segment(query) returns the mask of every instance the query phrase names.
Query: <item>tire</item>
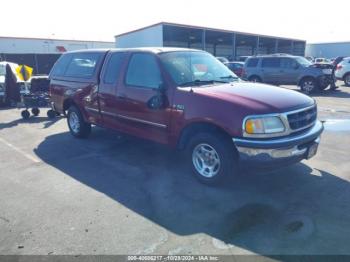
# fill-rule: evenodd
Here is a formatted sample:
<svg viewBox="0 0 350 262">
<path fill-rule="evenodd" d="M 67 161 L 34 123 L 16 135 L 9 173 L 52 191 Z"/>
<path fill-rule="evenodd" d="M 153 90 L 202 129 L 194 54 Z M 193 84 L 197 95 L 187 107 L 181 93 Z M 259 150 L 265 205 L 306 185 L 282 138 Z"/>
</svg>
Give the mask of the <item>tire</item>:
<svg viewBox="0 0 350 262">
<path fill-rule="evenodd" d="M 350 87 L 350 73 L 347 73 L 344 77 L 344 82 L 347 87 Z"/>
<path fill-rule="evenodd" d="M 262 81 L 260 77 L 256 76 L 251 76 L 249 79 L 250 83 L 251 82 L 261 83 Z"/>
<path fill-rule="evenodd" d="M 50 119 L 54 119 L 57 115 L 55 111 L 51 109 L 47 111 L 47 117 Z"/>
<path fill-rule="evenodd" d="M 88 137 L 91 132 L 91 124 L 85 122 L 83 117 L 79 109 L 75 106 L 71 106 L 68 110 L 67 118 L 67 122 L 70 132 L 74 137 L 79 138 L 84 138 Z"/>
<path fill-rule="evenodd" d="M 40 112 L 39 108 L 32 108 L 31 111 L 34 116 L 38 116 Z"/>
<path fill-rule="evenodd" d="M 227 137 L 218 133 L 198 133 L 188 143 L 186 150 L 186 157 L 196 179 L 202 183 L 208 185 L 217 185 L 228 179 L 231 175 L 233 176 L 237 171 L 237 154 L 235 153 L 234 146 Z M 207 155 L 211 153 L 211 156 Z"/>
<path fill-rule="evenodd" d="M 304 92 L 306 94 L 310 94 L 316 92 L 318 90 L 317 83 L 316 79 L 315 79 L 311 77 L 307 77 L 303 79 L 302 79 L 299 84 L 300 87 L 302 92 Z"/>
<path fill-rule="evenodd" d="M 24 119 L 28 119 L 30 116 L 30 114 L 28 110 L 23 110 L 21 113 L 22 118 Z"/>
</svg>

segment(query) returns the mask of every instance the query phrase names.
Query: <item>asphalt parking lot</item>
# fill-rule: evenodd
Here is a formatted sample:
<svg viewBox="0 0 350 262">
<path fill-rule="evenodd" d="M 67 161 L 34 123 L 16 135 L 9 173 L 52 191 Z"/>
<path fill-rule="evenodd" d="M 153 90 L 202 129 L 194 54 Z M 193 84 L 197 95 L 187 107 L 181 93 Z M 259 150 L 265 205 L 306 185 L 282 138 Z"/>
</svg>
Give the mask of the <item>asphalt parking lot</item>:
<svg viewBox="0 0 350 262">
<path fill-rule="evenodd" d="M 325 121 L 326 130 L 323 134 L 318 154 L 313 159 L 269 173 L 242 173 L 237 179 L 222 187 L 218 188 L 201 185 L 193 178 L 183 161 L 182 154 L 157 144 L 133 138 L 124 137 L 107 130 L 94 128 L 91 137 L 86 140 L 75 139 L 70 135 L 64 118 L 58 118 L 54 121 L 48 120 L 43 112 L 40 117 L 21 120 L 19 109 L 0 109 L 0 254 L 34 254 L 38 255 L 81 254 L 258 254 L 266 255 L 280 254 L 350 254 L 350 158 L 349 154 L 350 136 L 350 88 L 342 86 L 338 92 L 325 91 L 313 97 L 318 101 L 319 118 Z"/>
</svg>

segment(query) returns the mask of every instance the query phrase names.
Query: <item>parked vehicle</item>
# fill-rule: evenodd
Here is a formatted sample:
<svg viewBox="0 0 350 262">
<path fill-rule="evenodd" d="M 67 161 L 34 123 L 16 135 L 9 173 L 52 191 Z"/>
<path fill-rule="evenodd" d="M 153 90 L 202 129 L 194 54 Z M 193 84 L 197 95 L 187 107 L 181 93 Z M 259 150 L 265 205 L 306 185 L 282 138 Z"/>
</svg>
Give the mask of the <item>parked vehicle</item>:
<svg viewBox="0 0 350 262">
<path fill-rule="evenodd" d="M 306 56 L 305 58 L 312 63 L 314 62 L 314 58 L 310 56 Z"/>
<path fill-rule="evenodd" d="M 234 74 L 240 77 L 242 76 L 242 75 L 244 64 L 244 62 L 226 62 L 228 63 L 224 63 Z"/>
<path fill-rule="evenodd" d="M 1 61 L 3 62 L 0 62 L 0 103 L 4 103 L 5 91 L 5 83 L 6 69 L 6 65 L 9 65 L 13 73 L 17 80 L 17 84 L 20 90 L 21 95 L 26 94 L 30 91 L 28 91 L 29 86 L 29 82 L 25 82 L 20 79 L 16 73 L 16 69 L 19 65 L 17 64 L 5 61 Z"/>
<path fill-rule="evenodd" d="M 344 82 L 346 86 L 350 86 L 350 57 L 345 57 L 347 58 L 343 58 L 343 59 L 337 66 L 335 72 L 335 77 L 339 80 L 345 81 Z"/>
<path fill-rule="evenodd" d="M 251 57 L 252 56 L 240 56 L 236 59 L 241 62 L 245 62 L 247 59 Z"/>
<path fill-rule="evenodd" d="M 55 64 L 50 74 L 50 88 L 53 110 L 62 113 L 67 113 L 67 121 L 70 132 L 76 138 L 86 138 L 91 131 L 91 125 L 96 125 L 168 145 L 175 148 L 184 149 L 195 176 L 203 183 L 212 184 L 219 182 L 228 176 L 237 174 L 237 167 L 244 165 L 276 168 L 301 161 L 315 156 L 323 127 L 322 123 L 317 120 L 317 108 L 314 99 L 297 92 L 267 85 L 242 81 L 225 66 L 207 52 L 197 50 L 174 48 L 140 48 L 136 49 L 89 50 L 64 53 Z"/>
<path fill-rule="evenodd" d="M 252 57 L 247 60 L 244 66 L 242 78 L 254 82 L 261 82 L 279 85 L 299 85 L 302 91 L 308 94 L 316 91 L 320 89 L 323 90 L 329 85 L 332 78 L 332 65 L 317 65 L 313 64 L 303 57 L 283 54 L 276 54 L 274 55 L 265 55 Z"/>
<path fill-rule="evenodd" d="M 225 57 L 216 57 L 220 62 L 224 63 L 228 63 L 230 61 Z"/>
<path fill-rule="evenodd" d="M 330 64 L 331 62 L 331 61 L 325 58 L 315 58 L 314 61 L 315 64 L 325 63 Z"/>
</svg>

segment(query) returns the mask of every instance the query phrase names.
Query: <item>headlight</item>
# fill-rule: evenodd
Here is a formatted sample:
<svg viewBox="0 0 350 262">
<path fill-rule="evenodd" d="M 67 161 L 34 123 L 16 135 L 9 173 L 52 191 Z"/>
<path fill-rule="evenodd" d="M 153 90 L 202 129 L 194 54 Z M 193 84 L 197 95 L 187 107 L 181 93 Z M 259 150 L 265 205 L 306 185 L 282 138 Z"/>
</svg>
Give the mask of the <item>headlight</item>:
<svg viewBox="0 0 350 262">
<path fill-rule="evenodd" d="M 268 116 L 264 117 L 255 117 L 249 118 L 245 121 L 245 125 L 244 128 L 246 133 L 250 135 L 259 134 L 269 134 L 280 133 L 285 131 L 285 127 L 282 121 L 279 117 L 275 116 Z"/>
</svg>

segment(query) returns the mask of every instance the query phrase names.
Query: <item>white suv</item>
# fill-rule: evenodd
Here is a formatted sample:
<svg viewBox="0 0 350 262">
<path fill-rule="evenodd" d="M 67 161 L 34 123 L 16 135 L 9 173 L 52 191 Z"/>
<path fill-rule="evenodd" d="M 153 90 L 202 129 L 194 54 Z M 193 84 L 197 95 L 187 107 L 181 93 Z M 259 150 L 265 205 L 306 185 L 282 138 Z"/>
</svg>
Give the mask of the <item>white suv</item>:
<svg viewBox="0 0 350 262">
<path fill-rule="evenodd" d="M 350 86 L 350 57 L 347 57 L 343 59 L 341 63 L 338 64 L 335 73 L 335 77 L 340 80 L 343 80 L 346 86 Z"/>
</svg>

